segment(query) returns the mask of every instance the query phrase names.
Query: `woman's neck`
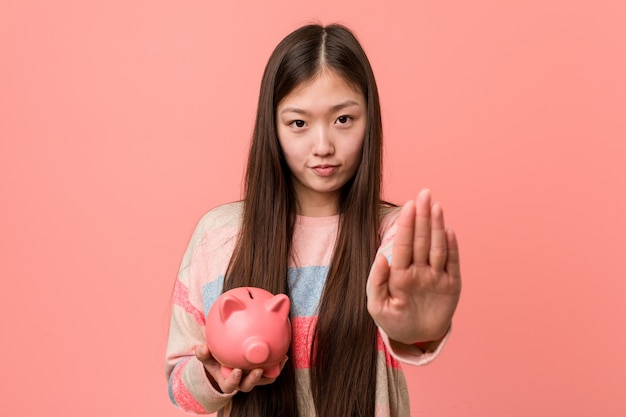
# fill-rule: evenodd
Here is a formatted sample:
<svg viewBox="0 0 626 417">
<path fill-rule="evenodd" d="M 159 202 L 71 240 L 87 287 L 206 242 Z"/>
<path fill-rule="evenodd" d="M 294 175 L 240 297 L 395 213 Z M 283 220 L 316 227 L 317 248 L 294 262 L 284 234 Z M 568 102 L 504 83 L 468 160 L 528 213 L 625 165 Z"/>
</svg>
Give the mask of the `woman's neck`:
<svg viewBox="0 0 626 417">
<path fill-rule="evenodd" d="M 307 217 L 328 217 L 337 215 L 339 213 L 338 206 L 337 202 L 333 200 L 325 200 L 321 201 L 314 201 L 298 202 L 296 209 L 296 214 Z"/>
</svg>

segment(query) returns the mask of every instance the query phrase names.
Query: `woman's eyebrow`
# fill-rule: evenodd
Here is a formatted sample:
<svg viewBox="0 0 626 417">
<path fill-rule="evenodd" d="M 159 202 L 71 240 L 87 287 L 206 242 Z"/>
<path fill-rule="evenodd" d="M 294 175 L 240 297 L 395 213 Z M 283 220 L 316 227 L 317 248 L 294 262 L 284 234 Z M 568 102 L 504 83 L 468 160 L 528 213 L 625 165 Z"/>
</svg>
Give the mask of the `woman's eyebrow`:
<svg viewBox="0 0 626 417">
<path fill-rule="evenodd" d="M 355 106 L 359 106 L 360 104 L 359 102 L 352 100 L 349 100 L 342 102 L 331 107 L 331 111 L 334 112 L 341 110 L 345 108 Z M 290 112 L 299 114 L 308 115 L 309 113 L 308 111 L 300 108 L 294 107 L 286 107 L 280 111 L 280 114 L 288 113 Z"/>
<path fill-rule="evenodd" d="M 289 113 L 296 113 L 306 115 L 309 113 L 307 111 L 299 108 L 293 107 L 286 107 L 280 111 L 280 114 Z"/>
<path fill-rule="evenodd" d="M 347 100 L 347 101 L 340 103 L 332 107 L 333 112 L 334 111 L 337 111 L 345 108 L 354 106 L 358 106 L 361 104 L 356 101 L 352 100 Z"/>
</svg>

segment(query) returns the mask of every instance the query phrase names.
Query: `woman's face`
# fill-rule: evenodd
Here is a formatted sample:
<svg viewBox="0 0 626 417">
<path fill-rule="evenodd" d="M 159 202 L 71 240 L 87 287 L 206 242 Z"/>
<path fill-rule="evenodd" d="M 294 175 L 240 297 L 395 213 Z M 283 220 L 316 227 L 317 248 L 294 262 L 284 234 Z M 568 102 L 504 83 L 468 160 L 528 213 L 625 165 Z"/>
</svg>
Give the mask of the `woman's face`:
<svg viewBox="0 0 626 417">
<path fill-rule="evenodd" d="M 330 70 L 323 70 L 318 76 L 298 86 L 279 102 L 276 113 L 276 122 L 279 142 L 292 175 L 294 185 L 299 204 L 299 214 L 310 216 L 324 216 L 337 214 L 337 204 L 341 188 L 355 175 L 360 161 L 366 126 L 367 111 L 364 95 Z"/>
</svg>

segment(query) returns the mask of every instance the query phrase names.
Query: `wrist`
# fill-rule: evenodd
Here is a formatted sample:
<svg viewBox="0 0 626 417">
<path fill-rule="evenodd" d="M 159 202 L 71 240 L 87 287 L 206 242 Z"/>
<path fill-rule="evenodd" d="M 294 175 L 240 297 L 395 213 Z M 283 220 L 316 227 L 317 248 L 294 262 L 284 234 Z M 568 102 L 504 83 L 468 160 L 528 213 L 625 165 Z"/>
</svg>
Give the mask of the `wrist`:
<svg viewBox="0 0 626 417">
<path fill-rule="evenodd" d="M 225 394 L 224 393 L 215 379 L 207 369 L 203 366 L 205 374 L 209 382 L 214 389 L 221 394 Z"/>
</svg>

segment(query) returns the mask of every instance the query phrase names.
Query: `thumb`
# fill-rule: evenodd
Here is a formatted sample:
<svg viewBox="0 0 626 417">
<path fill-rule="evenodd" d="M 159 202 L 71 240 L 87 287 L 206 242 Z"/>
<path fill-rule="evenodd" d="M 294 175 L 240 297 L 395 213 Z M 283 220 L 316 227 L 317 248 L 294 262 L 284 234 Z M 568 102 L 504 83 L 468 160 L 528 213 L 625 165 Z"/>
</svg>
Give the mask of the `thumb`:
<svg viewBox="0 0 626 417">
<path fill-rule="evenodd" d="M 195 351 L 195 355 L 199 361 L 203 362 L 203 363 L 212 358 L 212 356 L 209 350 L 207 345 L 203 344 L 196 346 Z"/>
<path fill-rule="evenodd" d="M 384 254 L 378 253 L 371 268 L 367 283 L 366 291 L 367 293 L 368 303 L 370 302 L 379 303 L 387 299 L 389 294 L 388 287 L 389 269 L 389 264 Z"/>
</svg>

